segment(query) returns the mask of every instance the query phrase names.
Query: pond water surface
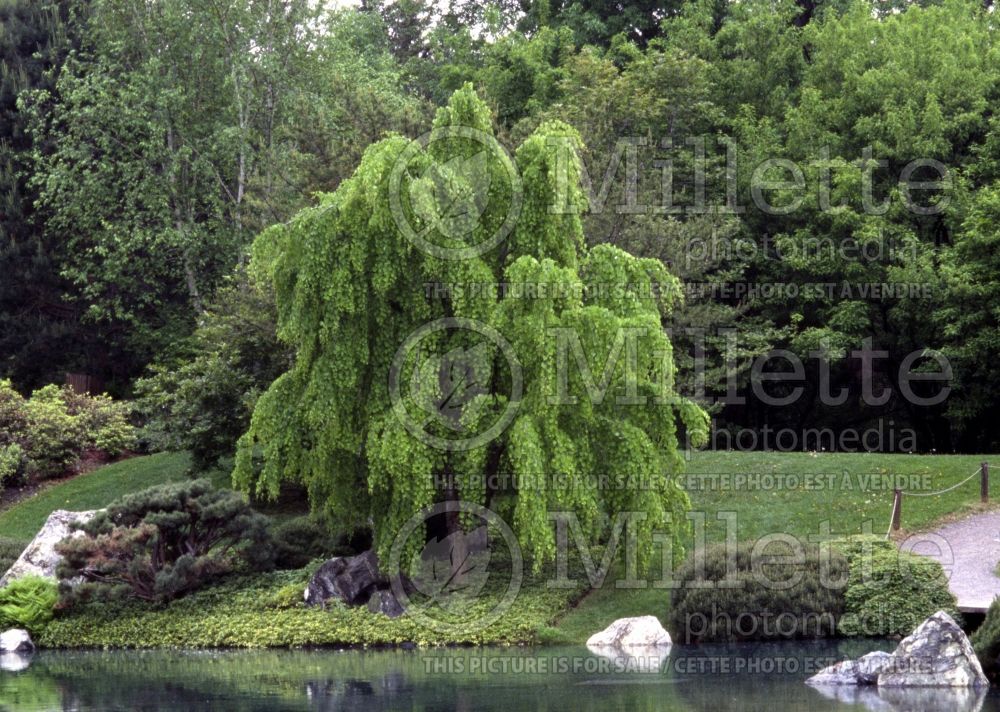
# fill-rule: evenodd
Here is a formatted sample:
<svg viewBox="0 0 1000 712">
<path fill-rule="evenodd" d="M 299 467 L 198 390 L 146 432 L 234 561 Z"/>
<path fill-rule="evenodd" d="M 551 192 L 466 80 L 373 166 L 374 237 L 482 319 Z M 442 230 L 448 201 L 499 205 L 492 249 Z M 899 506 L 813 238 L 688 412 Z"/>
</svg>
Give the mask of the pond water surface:
<svg viewBox="0 0 1000 712">
<path fill-rule="evenodd" d="M 840 696 L 808 687 L 803 681 L 815 668 L 876 649 L 892 649 L 893 642 L 871 640 L 689 647 L 675 646 L 667 657 L 604 658 L 580 647 L 364 651 L 161 652 L 39 652 L 29 661 L 4 655 L 0 661 L 0 710 L 265 710 L 276 712 L 287 710 L 446 710 L 633 711 L 729 710 L 779 712 L 787 710 L 941 710 L 1000 710 L 1000 691 L 984 693 L 918 690 L 904 692 L 839 690 Z"/>
</svg>

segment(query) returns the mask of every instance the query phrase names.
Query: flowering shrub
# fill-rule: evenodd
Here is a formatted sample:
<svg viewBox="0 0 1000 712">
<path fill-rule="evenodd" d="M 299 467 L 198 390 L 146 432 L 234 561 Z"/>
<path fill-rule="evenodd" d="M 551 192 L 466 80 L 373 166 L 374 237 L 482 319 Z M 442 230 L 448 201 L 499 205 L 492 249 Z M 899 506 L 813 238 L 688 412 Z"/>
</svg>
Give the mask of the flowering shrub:
<svg viewBox="0 0 1000 712">
<path fill-rule="evenodd" d="M 9 381 L 0 381 L 0 481 L 7 482 L 25 476 L 54 477 L 71 470 L 85 452 L 96 451 L 114 457 L 133 446 L 136 432 L 129 421 L 129 408 L 127 404 L 116 402 L 106 396 L 89 396 L 76 393 L 71 388 L 48 385 L 36 391 L 27 399 L 15 391 Z"/>
</svg>

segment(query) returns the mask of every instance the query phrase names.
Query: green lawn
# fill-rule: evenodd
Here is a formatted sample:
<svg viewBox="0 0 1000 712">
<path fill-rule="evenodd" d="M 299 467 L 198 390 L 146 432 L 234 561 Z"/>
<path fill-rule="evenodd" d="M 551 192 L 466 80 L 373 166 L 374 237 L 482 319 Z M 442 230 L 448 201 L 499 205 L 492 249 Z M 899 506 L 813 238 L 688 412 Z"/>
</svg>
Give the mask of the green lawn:
<svg viewBox="0 0 1000 712">
<path fill-rule="evenodd" d="M 691 484 L 703 483 L 701 488 L 689 487 L 693 511 L 705 513 L 708 540 L 721 541 L 725 534 L 725 524 L 717 518 L 721 511 L 736 512 L 738 539 L 752 539 L 778 532 L 801 536 L 820 533 L 820 523 L 827 522 L 833 535 L 862 533 L 869 525 L 873 534 L 885 535 L 889 525 L 893 498 L 893 479 L 902 478 L 903 490 L 915 492 L 903 498 L 902 523 L 903 531 L 922 531 L 940 519 L 980 508 L 980 482 L 978 477 L 943 495 L 921 496 L 957 484 L 974 473 L 982 462 L 993 459 L 995 468 L 1000 468 L 1000 456 L 978 455 L 894 455 L 859 453 L 763 453 L 700 452 L 692 456 L 686 471 Z M 757 477 L 744 487 L 712 487 L 725 481 L 721 478 L 742 475 Z M 991 482 L 991 499 L 1000 505 L 1000 469 L 995 469 Z M 783 486 L 768 487 L 770 478 Z"/>
<path fill-rule="evenodd" d="M 104 507 L 119 496 L 162 483 L 184 479 L 191 460 L 186 454 L 162 453 L 146 457 L 137 457 L 106 466 L 66 481 L 55 483 L 28 499 L 18 503 L 0 513 L 0 537 L 27 542 L 34 537 L 51 512 L 58 509 L 86 510 Z M 229 482 L 226 472 L 215 472 L 210 476 L 218 484 Z"/>
<path fill-rule="evenodd" d="M 1000 456 L 966 455 L 893 455 L 853 453 L 695 452 L 687 467 L 693 512 L 704 518 L 707 543 L 725 540 L 726 523 L 718 518 L 721 512 L 734 512 L 738 540 L 755 539 L 771 533 L 785 533 L 800 537 L 821 534 L 824 521 L 832 536 L 869 532 L 884 536 L 889 526 L 893 498 L 891 478 L 901 477 L 904 490 L 928 493 L 954 485 L 976 471 L 982 461 L 993 461 L 995 469 L 990 488 L 991 504 L 1000 502 Z M 664 623 L 670 594 L 662 589 L 625 590 L 616 588 L 614 576 L 609 576 L 602 588 L 592 591 L 573 609 L 560 618 L 546 637 L 555 642 L 581 642 L 619 617 L 647 614 L 657 615 Z M 982 509 L 978 476 L 961 486 L 940 496 L 903 496 L 901 535 L 930 528 L 937 521 Z M 743 475 L 751 476 L 742 485 L 734 477 Z"/>
</svg>

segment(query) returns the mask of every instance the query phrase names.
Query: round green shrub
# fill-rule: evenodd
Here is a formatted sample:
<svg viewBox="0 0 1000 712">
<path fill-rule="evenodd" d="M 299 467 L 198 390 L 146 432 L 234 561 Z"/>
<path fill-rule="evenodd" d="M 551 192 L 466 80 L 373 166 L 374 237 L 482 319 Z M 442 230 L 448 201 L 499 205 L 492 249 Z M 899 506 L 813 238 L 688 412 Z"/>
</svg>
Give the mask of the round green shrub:
<svg viewBox="0 0 1000 712">
<path fill-rule="evenodd" d="M 944 610 L 957 620 L 961 620 L 954 597 L 949 590 L 946 576 L 940 563 L 930 558 L 899 551 L 894 543 L 871 536 L 860 536 L 837 540 L 833 545 L 848 559 L 850 574 L 849 583 L 844 592 L 845 609 L 837 630 L 845 636 L 868 636 L 909 635 L 918 624 L 939 610 Z"/>
<path fill-rule="evenodd" d="M 781 539 L 765 544 L 743 543 L 734 548 L 719 544 L 697 552 L 677 570 L 668 627 L 672 636 L 681 643 L 816 637 L 835 635 L 838 620 L 844 608 L 843 588 L 847 580 L 847 564 L 842 555 L 828 547 L 808 546 Z"/>
<path fill-rule="evenodd" d="M 38 576 L 25 576 L 10 583 L 0 590 L 0 624 L 4 627 L 19 627 L 35 632 L 44 627 L 54 617 L 54 610 L 59 598 L 58 586 L 54 581 Z"/>
</svg>

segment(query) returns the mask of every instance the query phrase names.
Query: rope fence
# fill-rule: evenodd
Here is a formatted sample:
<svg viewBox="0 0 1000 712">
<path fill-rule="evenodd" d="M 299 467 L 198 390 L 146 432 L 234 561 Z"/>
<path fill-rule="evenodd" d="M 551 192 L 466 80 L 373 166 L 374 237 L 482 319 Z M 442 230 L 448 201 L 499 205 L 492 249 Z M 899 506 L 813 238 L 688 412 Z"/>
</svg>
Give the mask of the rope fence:
<svg viewBox="0 0 1000 712">
<path fill-rule="evenodd" d="M 890 539 L 892 531 L 897 531 L 901 528 L 902 505 L 903 494 L 914 497 L 929 497 L 938 496 L 954 490 L 970 481 L 978 475 L 980 476 L 980 494 L 981 502 L 985 503 L 989 502 L 989 462 L 983 462 L 973 473 L 963 480 L 953 485 L 934 492 L 904 492 L 901 488 L 894 489 L 894 496 L 889 528 L 886 534 L 886 539 Z"/>
</svg>

